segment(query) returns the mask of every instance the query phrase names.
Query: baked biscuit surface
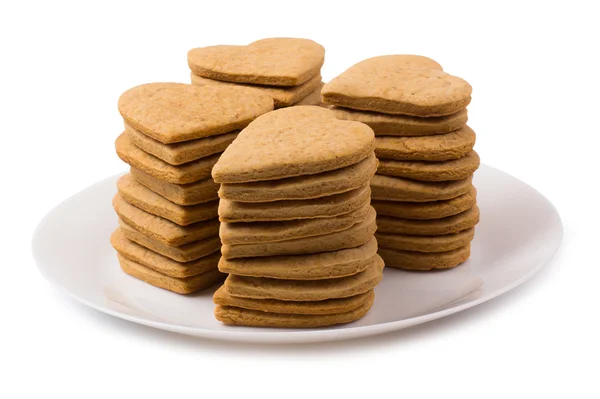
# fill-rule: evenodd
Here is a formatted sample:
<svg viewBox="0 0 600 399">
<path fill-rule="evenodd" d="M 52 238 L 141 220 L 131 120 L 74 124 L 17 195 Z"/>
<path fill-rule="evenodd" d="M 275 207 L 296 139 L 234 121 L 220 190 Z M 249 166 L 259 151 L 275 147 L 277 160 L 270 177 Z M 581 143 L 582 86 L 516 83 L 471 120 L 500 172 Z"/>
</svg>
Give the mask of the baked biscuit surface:
<svg viewBox="0 0 600 399">
<path fill-rule="evenodd" d="M 219 191 L 220 198 L 243 202 L 268 202 L 284 200 L 312 199 L 347 192 L 362 186 L 369 182 L 377 170 L 378 161 L 373 153 L 357 164 L 314 175 L 307 175 L 268 181 L 244 183 L 221 184 Z"/>
<path fill-rule="evenodd" d="M 179 83 L 151 83 L 134 87 L 123 93 L 118 102 L 118 109 L 125 121 L 134 128 L 162 143 L 173 143 L 225 133 L 244 127 L 257 117 L 273 109 L 273 101 L 271 97 L 252 89 L 240 87 L 202 86 Z"/>
<path fill-rule="evenodd" d="M 298 106 L 276 110 L 259 117 L 240 133 L 237 138 L 225 151 L 213 169 L 212 176 L 217 183 L 239 183 L 275 179 L 320 173 L 352 165 L 368 157 L 374 149 L 374 132 L 367 126 L 358 122 L 337 120 L 331 111 L 317 106 Z"/>
<path fill-rule="evenodd" d="M 224 324 L 261 327 L 298 328 L 313 328 L 338 324 L 348 323 L 362 318 L 370 309 L 374 300 L 374 295 L 370 294 L 366 303 L 351 311 L 342 313 L 330 314 L 296 314 L 274 313 L 228 306 L 217 305 L 215 312 L 215 317 Z"/>
<path fill-rule="evenodd" d="M 367 243 L 354 248 L 335 251 L 304 255 L 278 256 L 252 258 L 220 259 L 219 268 L 222 272 L 241 276 L 260 277 L 288 280 L 315 280 L 350 276 L 358 273 L 378 262 L 377 255 L 377 240 L 372 236 Z"/>
<path fill-rule="evenodd" d="M 463 157 L 454 160 L 433 162 L 384 159 L 380 159 L 378 164 L 377 173 L 381 175 L 403 177 L 423 181 L 448 181 L 464 179 L 471 176 L 479 167 L 480 163 L 480 159 L 478 155 L 475 151 L 471 151 Z"/>
<path fill-rule="evenodd" d="M 223 45 L 191 49 L 188 53 L 188 65 L 194 74 L 204 77 L 224 81 L 279 86 L 297 86 L 317 75 L 324 62 L 325 49 L 313 40 L 292 38 L 271 38 L 257 41 L 245 46 Z"/>
<path fill-rule="evenodd" d="M 434 135 L 423 137 L 406 137 L 378 136 L 376 139 L 376 147 L 375 152 L 378 158 L 402 160 L 444 161 L 462 158 L 472 151 L 475 144 L 476 138 L 475 132 L 468 126 L 465 126 L 460 129 L 450 133 Z"/>
<path fill-rule="evenodd" d="M 466 109 L 447 116 L 425 118 L 413 116 L 384 114 L 366 111 L 353 110 L 348 108 L 336 107 L 331 107 L 330 109 L 338 119 L 347 120 L 352 120 L 364 123 L 371 127 L 374 131 L 375 135 L 406 136 L 422 136 L 447 133 L 457 130 L 464 126 L 468 120 L 468 114 Z"/>
<path fill-rule="evenodd" d="M 391 55 L 371 58 L 356 64 L 324 86 L 322 93 L 324 103 L 360 110 L 372 111 L 391 114 L 399 114 L 425 117 L 451 115 L 465 108 L 469 103 L 472 90 L 471 86 L 462 79 L 444 72 L 438 63 L 426 57 L 411 55 Z"/>
<path fill-rule="evenodd" d="M 319 90 L 319 101 L 320 99 L 320 88 L 322 87 L 321 76 L 318 74 L 300 85 L 291 87 L 273 86 L 264 86 L 239 83 L 226 82 L 202 77 L 191 72 L 191 83 L 202 86 L 212 85 L 231 86 L 237 86 L 241 85 L 252 88 L 272 97 L 274 101 L 274 107 L 279 108 L 289 106 L 299 102 L 317 90 Z"/>
</svg>

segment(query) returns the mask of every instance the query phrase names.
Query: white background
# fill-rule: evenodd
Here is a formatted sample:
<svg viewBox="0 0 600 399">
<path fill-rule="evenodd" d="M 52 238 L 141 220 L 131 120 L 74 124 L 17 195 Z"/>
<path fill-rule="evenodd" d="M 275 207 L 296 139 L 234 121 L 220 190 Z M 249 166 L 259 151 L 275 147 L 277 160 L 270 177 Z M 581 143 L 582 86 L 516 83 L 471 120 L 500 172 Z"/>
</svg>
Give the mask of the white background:
<svg viewBox="0 0 600 399">
<path fill-rule="evenodd" d="M 343 397 L 548 397 L 598 398 L 600 394 L 598 379 L 600 279 L 599 140 L 600 79 L 598 14 L 592 7 L 595 2 L 484 2 L 368 1 L 355 2 L 226 1 L 152 4 L 121 2 L 2 2 L 0 9 L 0 125 L 2 286 L 0 290 L 0 397 L 116 398 L 121 397 Z M 290 347 L 225 344 L 190 338 L 131 324 L 83 307 L 57 291 L 37 271 L 30 253 L 30 238 L 39 219 L 63 199 L 97 181 L 126 169 L 114 153 L 113 142 L 123 127 L 116 106 L 118 96 L 131 86 L 152 81 L 188 81 L 187 49 L 216 44 L 242 44 L 270 36 L 310 37 L 327 48 L 323 77 L 328 80 L 363 58 L 388 53 L 422 54 L 436 59 L 451 73 L 467 79 L 474 88 L 469 122 L 479 136 L 476 148 L 484 162 L 512 174 L 537 188 L 557 206 L 565 226 L 565 241 L 555 260 L 530 282 L 501 298 L 454 316 L 397 333 L 341 343 Z"/>
</svg>

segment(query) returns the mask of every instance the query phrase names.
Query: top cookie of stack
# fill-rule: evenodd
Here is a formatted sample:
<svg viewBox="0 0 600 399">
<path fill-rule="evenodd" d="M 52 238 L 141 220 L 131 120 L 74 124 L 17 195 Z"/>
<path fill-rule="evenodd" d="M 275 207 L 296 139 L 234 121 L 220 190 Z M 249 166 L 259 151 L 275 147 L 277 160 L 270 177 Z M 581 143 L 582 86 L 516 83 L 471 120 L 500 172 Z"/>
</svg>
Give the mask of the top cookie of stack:
<svg viewBox="0 0 600 399">
<path fill-rule="evenodd" d="M 240 85 L 254 88 L 273 98 L 275 109 L 295 105 L 318 105 L 320 101 L 320 90 L 322 86 L 320 70 L 324 62 L 324 48 L 313 40 L 292 38 L 271 38 L 257 41 L 245 46 L 223 45 L 195 48 L 188 52 L 188 64 L 191 70 L 191 78 L 192 84 L 203 86 L 217 85 L 222 86 L 233 86 Z"/>
<path fill-rule="evenodd" d="M 151 83 L 132 88 L 121 95 L 117 105 L 125 123 L 125 130 L 115 141 L 118 157 L 131 166 L 131 173 L 119 179 L 113 205 L 119 217 L 120 226 L 111 238 L 124 271 L 151 284 L 180 293 L 190 293 L 211 285 L 223 277 L 217 270 L 220 246 L 217 215 L 218 199 L 217 193 L 218 187 L 211 178 L 211 172 L 220 155 L 235 138 L 239 131 L 259 116 L 273 109 L 273 102 L 271 98 L 254 90 L 240 87 L 204 87 L 175 83 Z"/>
<path fill-rule="evenodd" d="M 336 118 L 362 122 L 370 126 L 376 134 L 376 154 L 380 161 L 377 172 L 371 182 L 373 205 L 377 211 L 379 252 L 388 266 L 410 269 L 432 269 L 453 267 L 467 259 L 474 226 L 479 220 L 479 212 L 475 204 L 475 190 L 471 184 L 472 176 L 479 165 L 479 158 L 473 149 L 476 135 L 467 125 L 467 106 L 470 102 L 472 87 L 462 79 L 445 73 L 437 62 L 426 57 L 411 55 L 387 55 L 365 60 L 353 66 L 324 86 L 322 93 L 323 103 L 331 105 Z"/>
</svg>

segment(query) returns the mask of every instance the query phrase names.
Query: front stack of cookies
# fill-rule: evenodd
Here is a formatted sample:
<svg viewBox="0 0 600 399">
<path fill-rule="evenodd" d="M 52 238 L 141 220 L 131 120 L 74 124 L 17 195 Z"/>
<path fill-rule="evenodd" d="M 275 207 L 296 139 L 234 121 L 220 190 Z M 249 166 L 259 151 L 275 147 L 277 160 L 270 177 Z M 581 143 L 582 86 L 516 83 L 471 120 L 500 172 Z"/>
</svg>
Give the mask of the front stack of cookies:
<svg viewBox="0 0 600 399">
<path fill-rule="evenodd" d="M 212 285 L 225 277 L 217 268 L 220 255 L 217 184 L 211 179 L 211 172 L 220 155 L 235 138 L 239 131 L 260 115 L 273 109 L 273 102 L 271 98 L 254 90 L 226 87 L 204 87 L 175 83 L 152 83 L 135 87 L 127 91 L 120 97 L 118 106 L 125 123 L 125 130 L 115 142 L 118 157 L 131 166 L 130 173 L 118 179 L 118 192 L 113 200 L 113 206 L 119 217 L 119 227 L 111 237 L 111 243 L 116 250 L 121 267 L 125 272 L 152 285 L 183 294 L 191 293 Z"/>
<path fill-rule="evenodd" d="M 223 244 L 219 269 L 229 275 L 224 284 L 214 295 L 216 318 L 226 324 L 251 326 L 304 328 L 351 322 L 365 316 L 374 301 L 373 289 L 382 278 L 383 261 L 377 253 L 375 210 L 370 206 L 370 181 L 378 165 L 374 153 L 374 135 L 371 129 L 362 123 L 337 120 L 330 110 L 314 106 L 300 106 L 276 110 L 258 118 L 243 130 L 223 154 L 213 169 L 213 179 L 220 184 L 219 197 L 220 236 Z"/>
<path fill-rule="evenodd" d="M 371 58 L 358 63 L 324 86 L 322 93 L 323 102 L 329 105 L 338 119 L 364 122 L 374 130 L 376 137 L 376 153 L 380 163 L 377 172 L 371 182 L 373 206 L 377 211 L 379 253 L 385 261 L 386 266 L 415 270 L 425 270 L 451 268 L 465 261 L 470 256 L 470 243 L 474 236 L 474 226 L 479 222 L 479 210 L 476 205 L 476 191 L 472 184 L 472 176 L 479 165 L 479 157 L 473 149 L 476 134 L 467 125 L 467 107 L 471 98 L 471 87 L 466 81 L 444 72 L 438 63 L 426 57 L 407 55 L 394 55 Z"/>
<path fill-rule="evenodd" d="M 191 49 L 188 53 L 188 64 L 191 70 L 191 84 L 204 86 L 208 85 L 252 87 L 273 98 L 275 109 L 295 105 L 320 105 L 320 92 L 323 84 L 321 80 L 320 70 L 324 62 L 324 48 L 313 40 L 292 38 L 271 38 L 257 41 L 245 46 L 223 45 Z"/>
</svg>

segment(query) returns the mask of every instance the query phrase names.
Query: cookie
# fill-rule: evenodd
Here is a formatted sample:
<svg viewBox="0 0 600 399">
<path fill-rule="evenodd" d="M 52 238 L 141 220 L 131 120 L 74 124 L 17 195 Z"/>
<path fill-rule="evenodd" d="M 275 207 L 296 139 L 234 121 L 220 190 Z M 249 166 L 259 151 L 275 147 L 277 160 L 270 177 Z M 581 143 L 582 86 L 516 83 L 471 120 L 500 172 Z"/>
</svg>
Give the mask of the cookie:
<svg viewBox="0 0 600 399">
<path fill-rule="evenodd" d="M 410 137 L 378 136 L 376 139 L 376 147 L 375 152 L 378 158 L 383 158 L 399 160 L 444 161 L 458 159 L 467 155 L 473 149 L 475 142 L 475 134 L 470 127 L 466 126 L 456 131 L 450 133 L 419 137 Z"/>
<path fill-rule="evenodd" d="M 439 219 L 422 220 L 398 218 L 382 215 L 377 215 L 378 234 L 382 233 L 401 234 L 431 236 L 441 235 L 454 233 L 474 227 L 479 221 L 480 213 L 479 208 L 475 205 L 470 209 L 458 214 Z"/>
<path fill-rule="evenodd" d="M 251 277 L 244 277 L 230 274 L 226 280 L 224 286 L 228 294 L 239 297 L 259 299 L 271 299 L 291 301 L 317 301 L 335 298 L 346 298 L 364 293 L 374 288 L 382 278 L 383 260 L 377 255 L 378 262 L 363 271 L 351 276 L 339 278 L 309 281 L 285 280 Z"/>
<path fill-rule="evenodd" d="M 369 184 L 344 193 L 314 199 L 281 201 L 260 203 L 249 203 L 237 202 L 225 199 L 220 199 L 218 213 L 220 222 L 242 222 L 281 221 L 298 219 L 327 218 L 338 216 L 354 211 L 369 203 L 371 194 Z"/>
<path fill-rule="evenodd" d="M 466 125 L 468 119 L 467 110 L 465 109 L 450 115 L 439 117 L 431 117 L 425 118 L 406 115 L 394 115 L 354 110 L 348 108 L 336 107 L 332 107 L 331 110 L 338 119 L 358 121 L 366 124 L 373 129 L 376 136 L 423 136 L 448 133 L 459 129 Z"/>
<path fill-rule="evenodd" d="M 144 151 L 132 144 L 127 134 L 125 132 L 117 138 L 115 145 L 117 154 L 123 161 L 131 166 L 144 172 L 158 179 L 169 183 L 182 184 L 191 183 L 202 180 L 211 178 L 211 171 L 213 167 L 218 161 L 220 154 L 216 154 L 182 165 L 171 165 L 156 157 Z"/>
<path fill-rule="evenodd" d="M 161 255 L 142 246 L 126 238 L 121 229 L 117 228 L 111 236 L 111 243 L 114 248 L 122 257 L 163 274 L 172 277 L 184 278 L 193 276 L 207 272 L 216 269 L 220 258 L 220 253 L 216 252 L 193 261 L 182 263 Z"/>
<path fill-rule="evenodd" d="M 181 294 L 188 294 L 199 291 L 203 289 L 211 286 L 223 280 L 226 277 L 216 269 L 194 276 L 182 278 L 167 276 L 117 254 L 117 257 L 121 267 L 124 272 L 138 279 L 146 282 L 154 286 Z"/>
<path fill-rule="evenodd" d="M 302 175 L 311 175 L 345 167 L 355 164 L 368 157 L 375 148 L 373 131 L 367 126 L 358 122 L 337 120 L 331 111 L 321 107 L 309 106 L 294 106 L 273 111 L 258 118 L 240 133 L 237 138 L 225 151 L 213 169 L 212 176 L 217 183 L 240 183 L 287 178 Z"/>
<path fill-rule="evenodd" d="M 160 142 L 166 144 L 197 139 L 242 129 L 259 116 L 273 109 L 273 101 L 271 97 L 252 89 L 240 87 L 201 86 L 177 83 L 151 83 L 138 86 L 128 90 L 119 97 L 118 106 L 119 112 L 127 123 L 135 129 Z"/>
<path fill-rule="evenodd" d="M 385 215 L 399 218 L 414 219 L 438 219 L 458 214 L 474 207 L 476 203 L 476 191 L 473 186 L 467 193 L 455 198 L 449 200 L 426 202 L 417 203 L 413 202 L 385 201 L 374 200 L 370 203 L 375 209 L 379 215 Z"/>
<path fill-rule="evenodd" d="M 445 200 L 457 197 L 464 194 L 469 191 L 472 186 L 472 178 L 470 177 L 461 180 L 438 182 L 420 181 L 396 177 L 387 176 L 376 174 L 371 181 L 372 200 L 424 202 Z"/>
<path fill-rule="evenodd" d="M 141 246 L 164 256 L 178 262 L 191 262 L 208 256 L 217 252 L 220 258 L 220 251 L 221 244 L 218 236 L 211 237 L 180 246 L 176 247 L 166 245 L 160 241 L 147 236 L 136 230 L 121 219 L 119 219 L 119 224 L 122 234 L 129 240 Z"/>
<path fill-rule="evenodd" d="M 472 175 L 478 168 L 480 164 L 480 159 L 478 155 L 475 151 L 471 151 L 463 157 L 458 159 L 438 162 L 418 161 L 402 161 L 387 159 L 380 159 L 378 164 L 377 173 L 382 175 L 402 177 L 423 181 L 442 181 L 459 180 L 464 179 Z"/>
<path fill-rule="evenodd" d="M 214 314 L 217 320 L 229 325 L 280 328 L 314 328 L 338 324 L 343 324 L 352 322 L 364 317 L 371 307 L 374 299 L 373 296 L 368 302 L 349 312 L 334 314 L 323 315 L 291 314 L 273 313 L 228 306 L 216 306 Z"/>
<path fill-rule="evenodd" d="M 444 252 L 460 248 L 468 245 L 474 239 L 474 228 L 470 228 L 459 232 L 443 235 L 432 236 L 414 235 L 407 235 L 383 233 L 378 233 L 375 235 L 378 242 L 379 248 L 385 248 L 399 250 L 426 252 Z"/>
<path fill-rule="evenodd" d="M 345 192 L 355 189 L 368 183 L 375 174 L 378 162 L 373 153 L 368 157 L 356 164 L 339 169 L 313 175 L 298 176 L 284 179 L 246 183 L 223 183 L 219 190 L 219 197 L 240 202 L 267 202 L 283 200 L 290 200 L 313 199 Z"/>
<path fill-rule="evenodd" d="M 445 73 L 439 64 L 429 58 L 413 55 L 386 55 L 372 58 L 359 62 L 325 85 L 322 91 L 323 103 L 360 110 L 425 117 L 429 117 L 451 115 L 464 109 L 470 103 L 472 88 L 465 80 Z"/>
<path fill-rule="evenodd" d="M 343 313 L 351 311 L 370 301 L 374 294 L 372 290 L 352 297 L 331 299 L 323 301 L 305 301 L 301 302 L 289 301 L 282 301 L 271 299 L 257 299 L 237 297 L 229 295 L 222 285 L 214 294 L 213 299 L 215 304 L 223 306 L 230 306 L 238 308 L 254 310 L 271 313 L 290 314 L 327 315 Z"/>
<path fill-rule="evenodd" d="M 219 269 L 223 272 L 242 276 L 259 277 L 287 280 L 317 280 L 343 277 L 356 274 L 378 262 L 377 254 L 377 240 L 372 236 L 366 243 L 357 247 L 343 250 L 305 255 L 279 256 L 253 258 L 221 259 L 219 263 Z"/>
<path fill-rule="evenodd" d="M 328 218 L 302 219 L 289 221 L 271 222 L 235 223 L 221 223 L 219 233 L 222 243 L 232 245 L 277 242 L 309 237 L 325 235 L 345 230 L 362 221 L 366 218 L 372 208 L 366 205 L 354 211 L 340 216 Z"/>
<path fill-rule="evenodd" d="M 214 154 L 221 153 L 230 145 L 237 136 L 238 131 L 231 132 L 194 140 L 170 144 L 163 144 L 142 133 L 125 123 L 126 132 L 131 143 L 146 152 L 172 165 L 179 165 L 207 157 Z"/>
<path fill-rule="evenodd" d="M 321 106 L 323 105 L 321 101 L 321 90 L 324 84 L 323 82 L 320 82 L 320 84 L 317 88 L 317 89 L 312 92 L 311 93 L 294 104 L 292 105 L 299 106 L 305 105 L 310 106 L 312 105 L 317 106 Z"/>
<path fill-rule="evenodd" d="M 446 269 L 454 267 L 466 261 L 470 255 L 470 244 L 461 248 L 445 252 L 434 252 L 430 253 L 422 252 L 396 250 L 380 248 L 379 253 L 385 263 L 386 267 L 397 268 L 411 270 L 421 270 Z"/>
<path fill-rule="evenodd" d="M 273 99 L 275 108 L 287 107 L 300 101 L 315 91 L 321 89 L 321 76 L 318 74 L 313 77 L 301 85 L 289 87 L 273 86 L 264 86 L 240 84 L 247 87 L 253 88 L 269 96 Z M 234 83 L 205 78 L 197 75 L 192 72 L 191 75 L 191 83 L 202 86 L 211 85 L 235 86 L 240 85 L 239 83 Z"/>
<path fill-rule="evenodd" d="M 221 247 L 222 256 L 227 259 L 246 257 L 257 257 L 283 255 L 295 255 L 333 251 L 360 246 L 368 241 L 372 237 L 376 230 L 376 214 L 374 208 L 370 207 L 368 213 L 364 220 L 345 230 L 329 234 L 288 240 L 285 241 L 235 245 L 225 244 Z"/>
<path fill-rule="evenodd" d="M 170 201 L 150 190 L 135 180 L 130 173 L 121 177 L 117 183 L 117 188 L 122 198 L 132 205 L 149 213 L 169 220 L 179 225 L 184 226 L 217 217 L 218 201 L 212 201 L 190 206 L 184 206 L 178 205 Z"/>
<path fill-rule="evenodd" d="M 188 66 L 194 74 L 207 78 L 231 82 L 278 86 L 298 86 L 319 74 L 320 69 L 324 62 L 324 48 L 313 40 L 293 38 L 270 38 L 257 41 L 245 46 L 224 45 L 195 48 L 188 52 Z"/>
<path fill-rule="evenodd" d="M 117 215 L 133 228 L 141 233 L 170 246 L 179 246 L 210 237 L 218 235 L 219 223 L 217 218 L 208 220 L 185 226 L 181 226 L 166 219 L 151 214 L 133 206 L 128 203 L 117 193 L 113 199 L 112 203 Z"/>
<path fill-rule="evenodd" d="M 219 185 L 210 178 L 192 183 L 188 184 L 179 184 L 169 183 L 158 179 L 142 171 L 132 167 L 129 171 L 135 180 L 150 190 L 164 197 L 175 204 L 186 206 L 199 204 L 217 200 L 218 196 Z"/>
</svg>

